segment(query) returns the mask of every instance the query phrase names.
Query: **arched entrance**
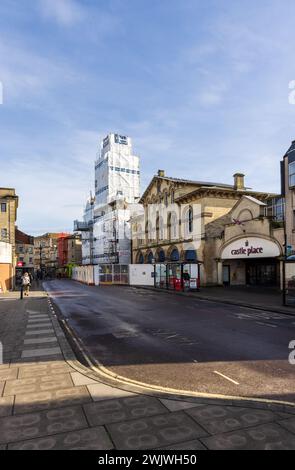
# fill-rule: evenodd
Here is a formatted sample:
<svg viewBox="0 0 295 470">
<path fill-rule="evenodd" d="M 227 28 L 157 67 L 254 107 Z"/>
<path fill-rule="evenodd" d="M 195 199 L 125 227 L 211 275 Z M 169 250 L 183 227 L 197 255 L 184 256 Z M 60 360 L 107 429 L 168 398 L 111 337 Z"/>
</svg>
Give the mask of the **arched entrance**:
<svg viewBox="0 0 295 470">
<path fill-rule="evenodd" d="M 280 273 L 280 269 L 279 258 L 282 254 L 282 249 L 276 240 L 260 237 L 251 236 L 249 237 L 241 237 L 230 241 L 220 249 L 220 254 L 219 279 L 219 283 L 226 285 L 240 285 L 273 287 L 279 285 Z"/>
</svg>

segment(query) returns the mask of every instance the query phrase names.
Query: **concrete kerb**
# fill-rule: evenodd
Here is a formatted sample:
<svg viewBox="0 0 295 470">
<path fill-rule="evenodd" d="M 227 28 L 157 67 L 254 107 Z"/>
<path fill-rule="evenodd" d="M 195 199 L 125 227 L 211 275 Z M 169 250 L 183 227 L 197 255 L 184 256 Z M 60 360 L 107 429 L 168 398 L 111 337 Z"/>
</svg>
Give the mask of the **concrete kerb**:
<svg viewBox="0 0 295 470">
<path fill-rule="evenodd" d="M 254 310 L 267 311 L 274 313 L 278 313 L 284 315 L 291 316 L 295 316 L 295 308 L 286 306 L 286 308 L 294 309 L 294 313 L 290 310 L 289 312 L 281 309 L 272 307 L 255 304 L 244 303 L 239 301 L 239 302 L 227 299 L 221 299 L 217 297 L 214 297 L 199 295 L 197 293 L 187 292 L 178 292 L 173 290 L 165 289 L 158 289 L 153 287 L 147 286 L 132 286 L 132 288 L 139 289 L 143 289 L 158 293 L 166 293 L 181 296 L 185 296 L 201 300 L 232 305 L 249 308 Z"/>
<path fill-rule="evenodd" d="M 49 309 L 51 310 L 53 326 L 55 330 L 62 353 L 66 362 L 76 371 L 87 377 L 115 388 L 138 394 L 143 394 L 161 399 L 182 400 L 198 404 L 205 404 L 253 408 L 258 409 L 266 409 L 276 412 L 283 412 L 295 414 L 295 404 L 285 401 L 244 397 L 192 392 L 155 386 L 141 382 L 135 381 L 115 374 L 104 366 L 98 361 L 92 357 L 90 353 L 63 317 L 57 305 L 53 304 L 47 293 L 48 297 Z M 74 350 L 81 356 L 89 368 L 85 366 L 77 360 Z M 74 345 L 72 349 L 70 342 Z M 59 316 L 55 311 L 59 311 Z"/>
</svg>

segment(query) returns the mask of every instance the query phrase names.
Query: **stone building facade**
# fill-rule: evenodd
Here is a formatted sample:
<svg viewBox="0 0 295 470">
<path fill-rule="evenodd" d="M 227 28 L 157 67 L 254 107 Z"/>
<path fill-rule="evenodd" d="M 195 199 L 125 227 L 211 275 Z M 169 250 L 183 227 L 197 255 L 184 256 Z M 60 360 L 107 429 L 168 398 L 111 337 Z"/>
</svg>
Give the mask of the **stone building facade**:
<svg viewBox="0 0 295 470">
<path fill-rule="evenodd" d="M 16 227 L 15 231 L 16 249 L 16 281 L 19 285 L 21 277 L 24 272 L 29 272 L 34 276 L 34 237 L 31 236 L 21 231 Z"/>
<path fill-rule="evenodd" d="M 285 209 L 286 239 L 286 255 L 295 255 L 295 141 L 293 141 L 291 145 L 281 161 L 281 192 L 285 199 Z"/>
<path fill-rule="evenodd" d="M 279 282 L 278 277 L 273 275 L 273 268 L 269 268 L 269 263 L 259 271 L 255 264 L 263 265 L 261 259 L 268 255 L 266 244 L 268 240 L 273 249 L 269 254 L 276 267 L 276 271 L 281 269 L 279 259 L 282 253 L 282 229 L 273 230 L 272 218 L 268 210 L 269 204 L 277 195 L 249 190 L 244 186 L 244 175 L 235 173 L 233 185 L 188 180 L 166 177 L 164 172 L 159 170 L 158 175 L 154 177 L 141 198 L 142 213 L 132 218 L 132 241 L 133 263 L 198 263 L 200 267 L 200 281 L 203 286 L 223 284 L 244 285 L 248 282 L 258 284 L 263 281 L 257 272 L 272 271 L 271 281 L 275 283 Z M 256 242 L 252 252 L 247 256 L 248 260 L 244 260 L 243 245 L 240 256 L 229 254 L 229 262 L 225 257 L 225 248 L 238 241 L 247 245 Z M 254 258 L 254 267 L 245 263 Z M 247 243 L 247 237 L 251 237 L 251 240 Z M 223 266 L 231 266 L 231 273 L 229 268 Z M 257 238 L 259 243 L 256 248 Z M 248 274 L 249 268 L 252 274 Z"/>
<path fill-rule="evenodd" d="M 15 193 L 15 189 L 11 188 L 0 188 L 0 292 L 4 292 L 13 288 L 15 281 L 16 248 L 15 245 L 15 225 L 17 217 L 18 201 L 18 197 Z"/>
<path fill-rule="evenodd" d="M 42 270 L 44 274 L 50 275 L 55 273 L 55 271 L 58 266 L 58 239 L 62 233 L 48 233 L 34 238 L 34 267 L 36 272 Z"/>
</svg>

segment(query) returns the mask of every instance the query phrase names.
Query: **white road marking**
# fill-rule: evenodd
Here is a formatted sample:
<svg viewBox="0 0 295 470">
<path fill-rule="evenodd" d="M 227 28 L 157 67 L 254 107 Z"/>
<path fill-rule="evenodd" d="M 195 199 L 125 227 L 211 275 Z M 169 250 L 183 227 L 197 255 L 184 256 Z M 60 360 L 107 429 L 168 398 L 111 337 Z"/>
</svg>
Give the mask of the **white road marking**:
<svg viewBox="0 0 295 470">
<path fill-rule="evenodd" d="M 39 320 L 48 319 L 48 315 L 31 315 L 31 313 L 28 317 L 29 320 Z"/>
<path fill-rule="evenodd" d="M 39 338 L 29 339 L 25 339 L 24 342 L 25 345 L 30 344 L 37 344 L 50 343 L 57 342 L 57 338 L 55 337 L 47 337 L 43 338 Z"/>
<path fill-rule="evenodd" d="M 214 373 L 219 375 L 227 380 L 228 380 L 233 383 L 237 385 L 238 385 L 240 384 L 236 381 L 228 377 L 217 371 L 214 371 Z"/>
<path fill-rule="evenodd" d="M 273 328 L 277 328 L 277 326 L 275 325 L 265 323 L 261 322 L 258 322 L 256 321 L 257 324 L 264 326 L 272 327 Z"/>
<path fill-rule="evenodd" d="M 51 328 L 48 329 L 32 330 L 27 331 L 25 334 L 26 336 L 31 335 L 41 335 L 49 333 L 54 333 L 54 330 Z"/>
<path fill-rule="evenodd" d="M 21 357 L 24 358 L 37 357 L 54 355 L 61 354 L 61 350 L 58 346 L 54 348 L 35 349 L 29 350 L 24 350 L 22 353 Z"/>
<path fill-rule="evenodd" d="M 49 317 L 48 316 L 40 319 L 28 319 L 28 323 L 31 324 L 36 323 L 47 322 L 49 321 Z"/>
<path fill-rule="evenodd" d="M 52 323 L 50 322 L 46 323 L 39 324 L 41 323 L 39 323 L 31 325 L 27 325 L 27 329 L 42 328 L 52 327 Z"/>
</svg>

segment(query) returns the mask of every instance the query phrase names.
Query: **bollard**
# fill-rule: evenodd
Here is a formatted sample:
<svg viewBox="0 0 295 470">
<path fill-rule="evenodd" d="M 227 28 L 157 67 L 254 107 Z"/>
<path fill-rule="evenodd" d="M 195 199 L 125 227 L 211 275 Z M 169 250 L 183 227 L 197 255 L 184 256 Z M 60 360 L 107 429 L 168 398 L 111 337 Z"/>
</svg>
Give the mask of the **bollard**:
<svg viewBox="0 0 295 470">
<path fill-rule="evenodd" d="M 20 299 L 23 299 L 23 286 L 21 286 L 20 291 Z"/>
</svg>

